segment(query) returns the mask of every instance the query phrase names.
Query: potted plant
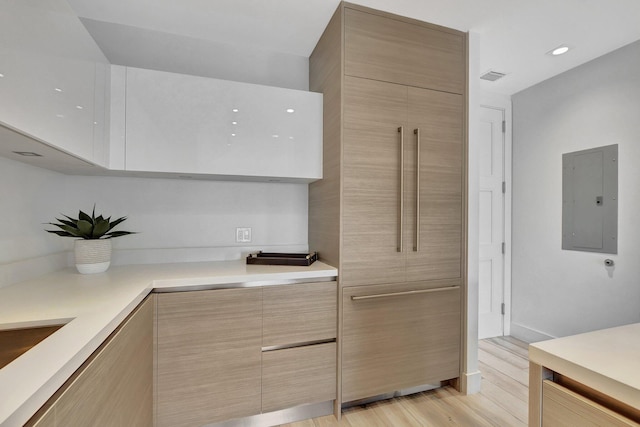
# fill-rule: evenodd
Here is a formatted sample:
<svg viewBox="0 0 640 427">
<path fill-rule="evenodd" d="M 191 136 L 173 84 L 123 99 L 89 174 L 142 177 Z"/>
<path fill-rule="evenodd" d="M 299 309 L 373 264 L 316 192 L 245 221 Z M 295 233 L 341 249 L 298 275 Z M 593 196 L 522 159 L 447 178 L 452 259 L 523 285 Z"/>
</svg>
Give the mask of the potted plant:
<svg viewBox="0 0 640 427">
<path fill-rule="evenodd" d="M 73 218 L 63 215 L 66 219 L 55 218 L 60 223 L 47 223 L 59 228 L 59 230 L 44 230 L 60 236 L 76 238 L 74 244 L 75 264 L 79 272 L 83 274 L 99 273 L 107 270 L 110 266 L 112 246 L 109 239 L 135 233 L 127 231 L 111 231 L 115 227 L 124 221 L 127 217 L 122 217 L 111 221 L 111 217 L 95 216 L 95 205 L 91 216 L 80 210 L 77 218 Z"/>
</svg>

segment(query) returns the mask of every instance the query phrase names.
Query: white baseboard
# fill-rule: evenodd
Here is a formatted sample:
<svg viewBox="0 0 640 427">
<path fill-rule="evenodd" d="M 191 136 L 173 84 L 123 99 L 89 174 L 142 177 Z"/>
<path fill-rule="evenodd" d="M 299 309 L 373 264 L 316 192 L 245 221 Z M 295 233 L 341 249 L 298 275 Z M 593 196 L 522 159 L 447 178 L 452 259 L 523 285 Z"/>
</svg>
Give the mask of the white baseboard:
<svg viewBox="0 0 640 427">
<path fill-rule="evenodd" d="M 482 376 L 480 371 L 476 371 L 469 373 L 464 372 L 460 379 L 461 383 L 460 385 L 461 393 L 467 395 L 474 394 L 480 392 L 481 388 L 481 384 Z"/>
<path fill-rule="evenodd" d="M 542 332 L 522 325 L 517 323 L 512 322 L 510 325 L 510 335 L 514 337 L 527 343 L 532 343 L 557 338 Z"/>
</svg>

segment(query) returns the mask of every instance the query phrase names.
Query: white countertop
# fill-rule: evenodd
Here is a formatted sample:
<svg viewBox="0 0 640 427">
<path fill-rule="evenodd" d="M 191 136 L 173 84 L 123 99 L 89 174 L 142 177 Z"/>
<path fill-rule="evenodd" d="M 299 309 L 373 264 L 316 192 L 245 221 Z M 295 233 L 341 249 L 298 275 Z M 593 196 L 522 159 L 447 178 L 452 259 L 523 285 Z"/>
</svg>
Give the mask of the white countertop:
<svg viewBox="0 0 640 427">
<path fill-rule="evenodd" d="M 606 329 L 537 343 L 529 345 L 529 359 L 533 362 L 571 378 L 629 405 L 640 410 L 640 323 Z"/>
<path fill-rule="evenodd" d="M 237 261 L 139 265 L 113 267 L 103 274 L 83 275 L 70 268 L 0 289 L 0 329 L 7 329 L 61 323 L 60 319 L 68 322 L 65 326 L 0 370 L 0 427 L 22 426 L 99 346 L 153 289 L 188 289 L 205 288 L 212 285 L 247 283 L 261 284 L 337 276 L 336 269 L 318 261 L 307 267 L 246 265 L 244 260 Z"/>
</svg>

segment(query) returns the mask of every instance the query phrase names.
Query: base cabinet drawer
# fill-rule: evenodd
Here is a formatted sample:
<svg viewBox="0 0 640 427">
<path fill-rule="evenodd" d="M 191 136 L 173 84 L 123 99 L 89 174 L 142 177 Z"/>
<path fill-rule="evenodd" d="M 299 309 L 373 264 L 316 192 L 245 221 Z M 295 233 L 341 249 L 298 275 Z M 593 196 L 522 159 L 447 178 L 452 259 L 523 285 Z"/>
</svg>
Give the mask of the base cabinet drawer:
<svg viewBox="0 0 640 427">
<path fill-rule="evenodd" d="M 336 342 L 264 352 L 262 356 L 262 412 L 268 412 L 305 404 L 332 400 L 336 398 Z"/>
<path fill-rule="evenodd" d="M 305 283 L 288 285 L 268 286 L 263 289 L 263 347 L 290 345 L 298 343 L 306 343 L 336 338 L 337 322 L 337 284 L 334 280 L 329 282 Z"/>
<path fill-rule="evenodd" d="M 433 288 L 432 285 L 398 284 L 351 287 L 343 288 L 342 383 L 342 403 L 399 390 L 459 377 L 460 370 L 461 310 L 460 289 L 457 285 Z"/>
<path fill-rule="evenodd" d="M 639 424 L 585 397 L 549 380 L 543 381 L 542 416 L 542 426 L 545 427 L 601 427 L 640 427 Z"/>
</svg>

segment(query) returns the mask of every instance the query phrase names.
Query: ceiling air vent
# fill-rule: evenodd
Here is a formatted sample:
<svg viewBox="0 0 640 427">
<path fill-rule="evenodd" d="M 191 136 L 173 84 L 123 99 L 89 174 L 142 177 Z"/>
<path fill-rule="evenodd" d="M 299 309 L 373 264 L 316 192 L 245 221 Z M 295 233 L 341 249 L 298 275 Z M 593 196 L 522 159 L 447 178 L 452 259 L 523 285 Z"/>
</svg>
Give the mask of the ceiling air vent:
<svg viewBox="0 0 640 427">
<path fill-rule="evenodd" d="M 489 81 L 495 81 L 505 76 L 507 74 L 491 70 L 484 74 L 480 76 L 481 79 Z"/>
</svg>

